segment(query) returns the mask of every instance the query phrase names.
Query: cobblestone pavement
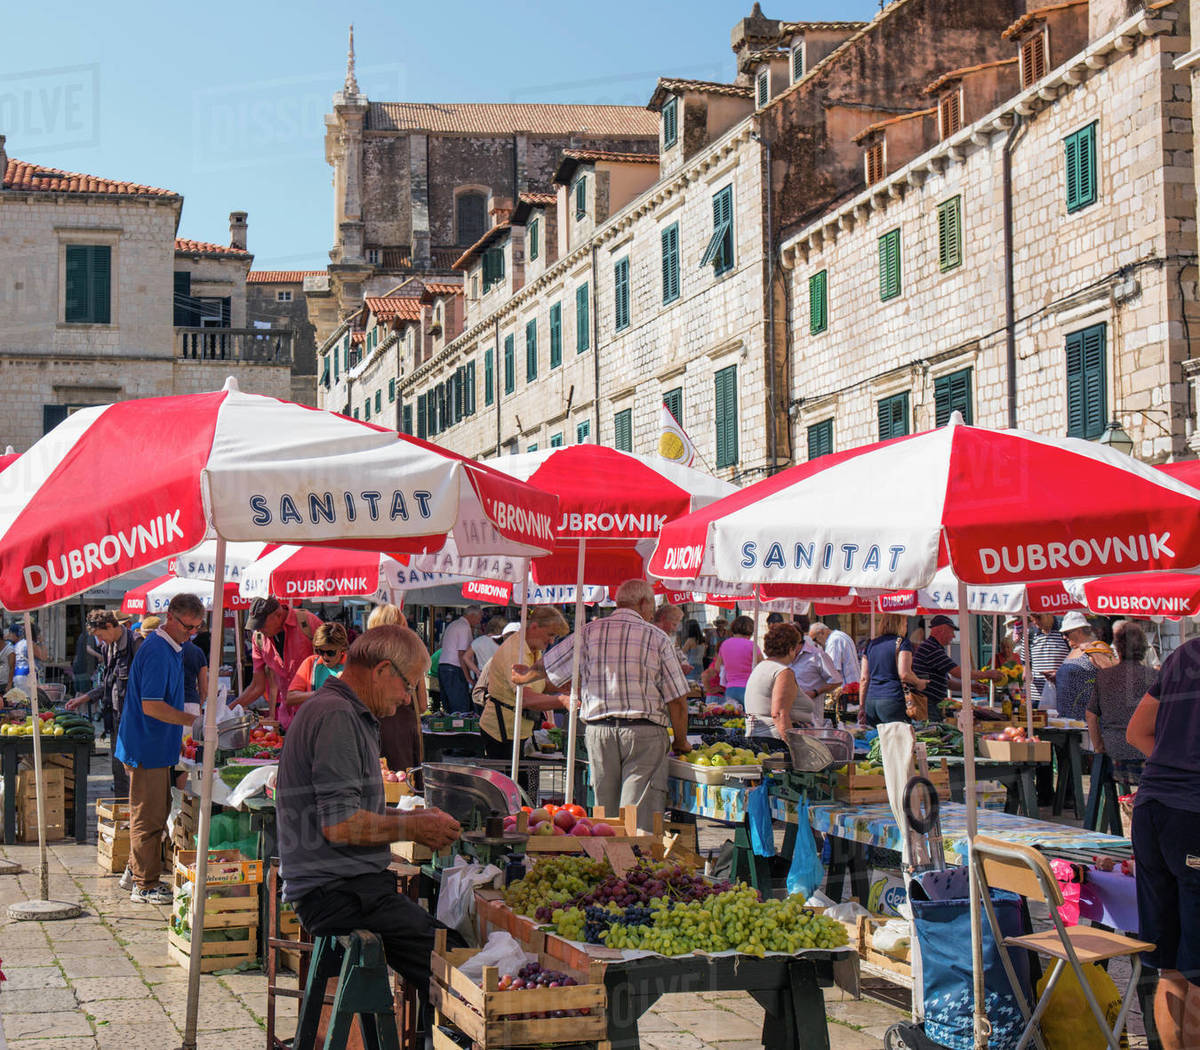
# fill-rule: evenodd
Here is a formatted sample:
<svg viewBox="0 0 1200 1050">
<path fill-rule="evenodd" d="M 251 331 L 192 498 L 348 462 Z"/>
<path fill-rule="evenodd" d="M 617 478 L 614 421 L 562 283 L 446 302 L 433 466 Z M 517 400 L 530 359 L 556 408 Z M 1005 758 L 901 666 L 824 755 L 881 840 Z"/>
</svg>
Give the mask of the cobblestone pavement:
<svg viewBox="0 0 1200 1050">
<path fill-rule="evenodd" d="M 133 904 L 117 885 L 117 877 L 99 873 L 94 844 L 78 846 L 70 841 L 50 845 L 50 897 L 83 905 L 84 916 L 68 922 L 15 922 L 7 918 L 7 905 L 38 896 L 37 846 L 0 846 L 0 855 L 25 865 L 26 873 L 0 877 L 0 955 L 8 981 L 0 987 L 0 1049 L 21 1050 L 171 1050 L 179 1044 L 185 1013 L 186 971 L 168 956 L 166 932 L 169 907 Z M 759 1045 L 763 1010 L 744 992 L 711 992 L 665 996 L 641 1019 L 642 1046 L 652 1050 L 748 1050 Z M 261 1050 L 265 1047 L 266 977 L 261 971 L 201 977 L 198 1050 Z M 893 1007 L 867 1000 L 854 1000 L 835 987 L 825 992 L 832 1050 L 872 1050 L 881 1046 L 884 1029 L 905 1015 Z M 104 797 L 108 755 L 105 751 L 93 761 L 88 795 Z M 277 999 L 280 1032 L 290 1034 L 295 1019 L 296 1000 Z"/>
</svg>

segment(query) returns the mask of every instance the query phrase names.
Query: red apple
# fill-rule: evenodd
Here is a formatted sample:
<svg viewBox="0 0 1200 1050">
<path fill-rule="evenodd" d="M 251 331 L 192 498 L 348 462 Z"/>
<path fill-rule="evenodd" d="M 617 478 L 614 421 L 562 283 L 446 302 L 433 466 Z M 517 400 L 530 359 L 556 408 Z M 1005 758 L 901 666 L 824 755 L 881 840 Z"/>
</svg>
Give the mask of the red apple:
<svg viewBox="0 0 1200 1050">
<path fill-rule="evenodd" d="M 593 831 L 590 826 L 582 822 L 577 822 L 570 832 L 571 835 L 577 837 L 592 837 Z"/>
<path fill-rule="evenodd" d="M 567 832 L 562 828 L 556 825 L 550 825 L 552 828 L 552 834 L 556 836 L 566 836 Z"/>
<path fill-rule="evenodd" d="M 612 825 L 600 822 L 596 824 L 592 827 L 592 835 L 595 837 L 615 837 L 616 832 Z"/>
<path fill-rule="evenodd" d="M 565 809 L 560 809 L 553 817 L 554 824 L 565 832 L 570 831 L 576 823 L 576 818 L 569 812 Z"/>
<path fill-rule="evenodd" d="M 538 808 L 531 812 L 529 818 L 529 822 L 531 826 L 537 823 L 546 822 L 551 820 L 551 814 L 544 808 Z"/>
</svg>

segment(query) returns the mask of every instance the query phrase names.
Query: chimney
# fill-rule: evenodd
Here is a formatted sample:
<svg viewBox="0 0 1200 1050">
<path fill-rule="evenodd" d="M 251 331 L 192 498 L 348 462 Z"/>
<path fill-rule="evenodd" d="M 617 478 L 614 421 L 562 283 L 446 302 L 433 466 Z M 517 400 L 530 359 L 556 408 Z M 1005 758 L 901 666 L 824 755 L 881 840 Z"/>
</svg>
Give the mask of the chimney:
<svg viewBox="0 0 1200 1050">
<path fill-rule="evenodd" d="M 499 225 L 508 221 L 511 216 L 514 209 L 512 200 L 507 198 L 493 198 L 489 214 L 492 220 L 493 227 Z"/>
<path fill-rule="evenodd" d="M 247 212 L 241 211 L 230 212 L 229 220 L 230 236 L 230 247 L 244 251 L 247 251 Z"/>
<path fill-rule="evenodd" d="M 2 179 L 7 167 L 7 155 L 5 147 L 6 136 L 0 133 L 0 179 Z"/>
</svg>

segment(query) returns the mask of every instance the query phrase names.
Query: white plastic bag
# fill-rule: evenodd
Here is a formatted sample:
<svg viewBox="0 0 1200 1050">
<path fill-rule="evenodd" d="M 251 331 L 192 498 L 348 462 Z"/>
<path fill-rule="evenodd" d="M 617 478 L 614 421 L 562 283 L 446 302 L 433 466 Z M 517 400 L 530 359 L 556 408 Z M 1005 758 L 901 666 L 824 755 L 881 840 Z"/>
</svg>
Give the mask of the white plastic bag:
<svg viewBox="0 0 1200 1050">
<path fill-rule="evenodd" d="M 876 929 L 871 942 L 877 950 L 887 955 L 902 955 L 908 947 L 911 940 L 911 925 L 907 919 L 893 919 Z"/>
<path fill-rule="evenodd" d="M 476 984 L 482 984 L 482 974 L 485 966 L 494 966 L 500 971 L 500 976 L 515 975 L 527 963 L 537 961 L 537 956 L 524 951 L 520 944 L 512 935 L 505 931 L 494 931 L 490 935 L 484 947 L 475 955 L 462 964 L 459 968 L 462 973 Z"/>
<path fill-rule="evenodd" d="M 826 908 L 825 916 L 841 922 L 849 922 L 854 921 L 860 916 L 870 915 L 869 911 L 856 901 L 851 901 L 837 904 Z"/>
<path fill-rule="evenodd" d="M 461 855 L 456 858 L 454 866 L 443 872 L 438 899 L 436 918 L 448 927 L 457 930 L 469 944 L 477 943 L 473 919 L 475 888 L 491 881 L 502 872 L 496 865 L 483 866 L 469 861 Z"/>
</svg>

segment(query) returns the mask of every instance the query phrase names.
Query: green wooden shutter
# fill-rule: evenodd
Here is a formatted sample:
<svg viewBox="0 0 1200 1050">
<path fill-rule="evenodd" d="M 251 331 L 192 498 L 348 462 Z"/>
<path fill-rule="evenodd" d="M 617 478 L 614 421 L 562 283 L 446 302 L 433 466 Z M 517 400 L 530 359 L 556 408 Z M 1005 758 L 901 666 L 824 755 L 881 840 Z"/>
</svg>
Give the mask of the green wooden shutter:
<svg viewBox="0 0 1200 1050">
<path fill-rule="evenodd" d="M 549 443 L 551 448 L 558 447 L 562 447 L 564 444 L 564 435 L 560 432 L 552 435 Z"/>
<path fill-rule="evenodd" d="M 402 407 L 402 432 L 408 435 L 412 435 L 413 431 L 413 409 L 411 404 L 404 404 Z"/>
<path fill-rule="evenodd" d="M 616 450 L 628 452 L 632 451 L 632 409 L 625 409 L 616 413 L 614 417 L 614 446 Z"/>
<path fill-rule="evenodd" d="M 382 409 L 382 390 L 377 390 L 375 393 L 375 411 L 377 415 L 381 413 Z"/>
<path fill-rule="evenodd" d="M 526 374 L 527 382 L 532 382 L 537 378 L 538 364 L 537 333 L 537 323 L 535 318 L 526 323 Z"/>
<path fill-rule="evenodd" d="M 484 383 L 485 405 L 493 405 L 495 388 L 494 363 L 494 348 L 489 348 L 485 351 L 484 360 Z"/>
<path fill-rule="evenodd" d="M 901 237 L 899 228 L 886 233 L 879 238 L 879 280 L 881 301 L 886 301 L 899 296 L 901 289 Z"/>
<path fill-rule="evenodd" d="M 64 320 L 69 323 L 109 324 L 111 320 L 110 302 L 111 294 L 111 247 L 106 245 L 66 245 L 65 252 Z"/>
<path fill-rule="evenodd" d="M 537 260 L 539 253 L 539 221 L 535 219 L 530 222 L 528 227 L 529 247 L 529 257 L 530 261 Z"/>
<path fill-rule="evenodd" d="M 417 396 L 417 436 L 422 439 L 426 438 L 428 432 L 427 413 L 427 402 L 424 393 Z"/>
<path fill-rule="evenodd" d="M 956 196 L 938 205 L 938 229 L 939 263 L 942 272 L 958 267 L 962 261 L 961 196 Z"/>
<path fill-rule="evenodd" d="M 1100 324 L 1069 334 L 1067 338 L 1067 396 L 1068 436 L 1094 439 L 1103 434 L 1107 421 L 1106 360 L 1106 324 Z"/>
<path fill-rule="evenodd" d="M 966 369 L 941 377 L 935 380 L 935 426 L 940 427 L 946 425 L 954 411 L 960 412 L 966 424 L 972 424 L 973 420 L 971 391 L 972 385 L 972 369 Z"/>
<path fill-rule="evenodd" d="M 91 249 L 91 276 L 89 293 L 91 322 L 97 324 L 109 324 L 111 320 L 110 304 L 111 298 L 111 247 L 106 245 L 93 245 Z M 226 327 L 228 327 L 228 319 L 224 318 Z"/>
<path fill-rule="evenodd" d="M 510 334 L 505 338 L 504 347 L 504 394 L 512 394 L 515 389 L 515 359 L 514 336 Z"/>
<path fill-rule="evenodd" d="M 467 364 L 464 374 L 465 382 L 464 405 L 464 414 L 470 416 L 476 412 L 476 362 L 472 360 Z"/>
<path fill-rule="evenodd" d="M 371 399 L 368 397 L 365 401 L 363 407 L 363 417 L 365 421 L 369 421 L 371 418 L 372 407 L 371 409 Z"/>
<path fill-rule="evenodd" d="M 809 285 L 810 334 L 819 334 L 827 329 L 827 270 L 823 270 L 810 276 Z"/>
<path fill-rule="evenodd" d="M 1092 123 L 1064 139 L 1067 210 L 1072 213 L 1096 202 L 1097 196 L 1096 124 Z"/>
<path fill-rule="evenodd" d="M 673 96 L 664 103 L 662 111 L 663 135 L 663 148 L 670 148 L 676 143 L 678 135 L 678 98 Z"/>
<path fill-rule="evenodd" d="M 666 304 L 676 300 L 680 294 L 679 261 L 679 224 L 673 223 L 661 232 L 662 303 Z"/>
<path fill-rule="evenodd" d="M 878 401 L 877 407 L 879 434 L 880 441 L 909 434 L 909 393 L 905 392 Z"/>
<path fill-rule="evenodd" d="M 576 331 L 577 353 L 582 353 L 588 350 L 590 346 L 590 322 L 589 285 L 585 282 L 576 288 Z"/>
<path fill-rule="evenodd" d="M 681 426 L 683 425 L 683 408 L 682 387 L 677 387 L 665 392 L 662 397 L 662 401 L 677 423 Z"/>
<path fill-rule="evenodd" d="M 577 444 L 581 444 L 586 442 L 590 436 L 590 420 L 584 420 L 577 424 Z"/>
<path fill-rule="evenodd" d="M 629 261 L 627 257 L 616 262 L 614 266 L 614 324 L 615 330 L 620 331 L 628 327 L 630 323 L 629 282 Z"/>
<path fill-rule="evenodd" d="M 738 458 L 737 379 L 737 365 L 718 370 L 715 375 L 716 463 L 717 469 L 736 465 Z"/>
<path fill-rule="evenodd" d="M 731 269 L 734 263 L 732 215 L 732 186 L 726 186 L 713 195 L 713 233 L 700 264 L 702 268 L 711 263 L 714 267 L 714 274 L 719 275 Z"/>
<path fill-rule="evenodd" d="M 575 219 L 580 220 L 586 217 L 586 176 L 581 176 L 578 180 L 575 187 Z"/>
<path fill-rule="evenodd" d="M 64 318 L 67 323 L 86 323 L 88 319 L 88 297 L 90 253 L 87 246 L 79 245 L 67 245 L 65 251 L 65 287 Z"/>
<path fill-rule="evenodd" d="M 393 378 L 388 381 L 388 399 L 389 403 L 394 403 L 396 399 L 396 380 Z"/>
<path fill-rule="evenodd" d="M 828 419 L 812 425 L 807 428 L 807 454 L 810 461 L 833 453 L 833 419 Z"/>
<path fill-rule="evenodd" d="M 561 303 L 556 303 L 551 306 L 549 318 L 550 330 L 550 369 L 556 368 L 562 364 L 562 310 Z"/>
</svg>

